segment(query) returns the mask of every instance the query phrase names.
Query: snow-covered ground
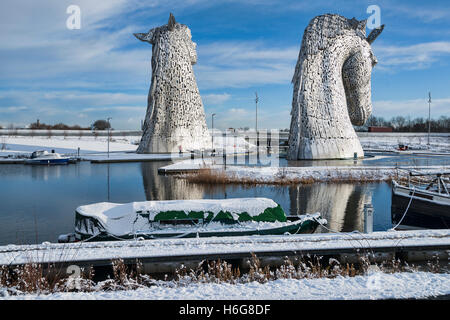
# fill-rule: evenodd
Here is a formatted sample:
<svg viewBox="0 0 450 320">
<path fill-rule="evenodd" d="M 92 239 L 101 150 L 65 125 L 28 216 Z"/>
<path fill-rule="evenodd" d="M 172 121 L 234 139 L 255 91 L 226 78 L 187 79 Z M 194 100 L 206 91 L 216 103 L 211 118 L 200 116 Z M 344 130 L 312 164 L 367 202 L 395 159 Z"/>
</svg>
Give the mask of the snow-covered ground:
<svg viewBox="0 0 450 320">
<path fill-rule="evenodd" d="M 110 161 L 111 162 L 141 161 L 168 161 L 173 160 L 173 161 L 185 159 L 189 158 L 190 154 L 186 153 L 180 154 L 176 153 L 170 154 L 139 154 L 132 152 L 116 152 L 108 154 L 106 153 L 95 153 L 82 155 L 80 156 L 81 160 L 89 161 L 106 162 Z"/>
<path fill-rule="evenodd" d="M 363 149 L 378 150 L 393 150 L 397 149 L 399 144 L 407 145 L 410 150 L 416 150 L 440 152 L 450 152 L 450 133 L 444 134 L 439 134 L 433 133 L 430 137 L 430 146 L 427 145 L 428 141 L 427 134 L 421 133 L 357 133 Z"/>
<path fill-rule="evenodd" d="M 38 136 L 33 137 L 27 136 L 0 136 L 0 146 L 4 146 L 4 151 L 34 151 L 37 147 L 41 147 L 59 149 L 70 149 L 75 151 L 79 148 L 84 151 L 106 152 L 107 148 L 107 137 L 101 136 L 96 137 L 85 135 L 87 136 L 52 136 L 48 137 Z M 252 150 L 256 147 L 252 144 L 247 142 L 241 137 L 228 137 L 216 136 L 214 139 L 214 148 L 221 152 L 224 148 L 229 152 L 243 152 L 248 149 Z M 110 151 L 135 151 L 140 140 L 140 136 L 113 136 L 110 142 Z"/>
<path fill-rule="evenodd" d="M 282 279 L 268 282 L 263 284 L 256 282 L 240 284 L 214 283 L 194 283 L 183 286 L 169 285 L 159 285 L 135 290 L 113 291 L 104 291 L 85 293 L 58 293 L 47 295 L 33 295 L 7 296 L 1 299 L 65 299 L 91 299 L 176 300 L 251 300 L 255 299 L 266 300 L 298 300 L 302 299 L 327 300 L 389 299 L 422 298 L 450 295 L 450 274 L 443 274 L 424 272 L 404 272 L 391 274 L 376 272 L 363 276 L 307 279 Z"/>
<path fill-rule="evenodd" d="M 106 153 L 107 149 L 107 137 L 103 136 L 94 137 L 90 132 L 83 135 L 66 135 L 36 136 L 4 135 L 0 136 L 0 156 L 16 155 L 20 153 L 28 154 L 38 149 L 54 150 L 59 153 L 70 153 L 75 154 L 80 147 L 80 154 L 85 155 L 93 153 Z M 397 148 L 399 143 L 407 144 L 411 150 L 420 151 L 428 151 L 444 153 L 450 153 L 450 134 L 432 134 L 430 141 L 430 148 L 428 149 L 426 135 L 422 134 L 364 133 L 358 133 L 363 149 L 393 151 Z M 254 143 L 248 142 L 241 136 L 236 136 L 230 135 L 226 136 L 216 135 L 214 138 L 214 149 L 221 154 L 224 151 L 229 154 L 256 150 Z M 137 145 L 140 140 L 140 136 L 132 136 L 124 135 L 122 136 L 113 136 L 109 146 L 110 152 L 127 152 L 120 156 L 132 159 L 132 153 L 137 149 Z"/>
<path fill-rule="evenodd" d="M 220 158 L 216 159 L 189 159 L 165 166 L 159 169 L 163 172 L 167 173 L 188 172 L 208 168 L 220 173 L 226 175 L 232 180 L 237 182 L 247 180 L 258 183 L 276 183 L 282 180 L 286 182 L 307 180 L 318 181 L 360 180 L 383 181 L 388 180 L 398 175 L 402 175 L 408 170 L 436 170 L 434 171 L 450 170 L 450 166 L 428 166 L 424 167 L 412 166 L 405 166 L 400 168 L 396 168 L 392 166 L 322 166 L 300 167 L 284 167 L 272 166 L 268 167 L 252 166 L 238 166 L 228 165 L 225 170 Z"/>
<path fill-rule="evenodd" d="M 69 136 L 65 138 L 61 136 L 52 136 L 51 138 L 43 137 L 27 137 L 15 136 L 13 137 L 2 137 L 1 144 L 6 146 L 3 152 L 9 152 L 20 151 L 31 152 L 40 148 L 53 149 L 59 153 L 76 153 L 79 147 L 80 149 L 80 153 L 93 152 L 107 152 L 107 137 L 77 137 Z M 136 140 L 136 137 L 113 137 L 113 141 L 110 142 L 109 147 L 111 152 L 118 151 L 136 151 L 137 146 L 131 143 Z"/>
</svg>

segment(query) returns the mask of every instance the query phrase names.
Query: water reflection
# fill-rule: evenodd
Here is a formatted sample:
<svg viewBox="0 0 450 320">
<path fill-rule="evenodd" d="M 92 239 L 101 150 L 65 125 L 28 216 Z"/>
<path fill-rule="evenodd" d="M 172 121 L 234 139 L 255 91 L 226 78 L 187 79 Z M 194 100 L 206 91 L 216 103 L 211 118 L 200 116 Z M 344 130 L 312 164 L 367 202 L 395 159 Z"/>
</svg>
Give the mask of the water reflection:
<svg viewBox="0 0 450 320">
<path fill-rule="evenodd" d="M 363 230 L 363 210 L 364 204 L 372 201 L 374 206 L 374 227 L 376 231 L 388 229 L 392 226 L 390 216 L 390 185 L 383 183 L 359 184 L 317 184 L 302 186 L 259 186 L 223 185 L 217 186 L 192 184 L 172 176 L 158 175 L 157 169 L 169 163 L 160 162 L 106 164 L 93 164 L 85 162 L 63 166 L 0 165 L 0 245 L 12 243 L 33 243 L 45 241 L 56 241 L 59 234 L 73 232 L 75 219 L 74 211 L 78 206 L 98 202 L 109 201 L 117 203 L 151 200 L 192 199 L 210 198 L 215 199 L 246 197 L 268 197 L 281 205 L 287 214 L 299 214 L 319 212 L 328 220 L 330 229 L 342 231 Z"/>
<path fill-rule="evenodd" d="M 37 180 L 42 180 L 47 181 L 54 178 L 57 179 L 61 177 L 61 166 L 57 166 L 37 165 L 30 165 L 31 175 L 32 179 Z"/>
<path fill-rule="evenodd" d="M 291 214 L 302 214 L 318 212 L 328 221 L 327 228 L 332 230 L 341 232 L 357 230 L 364 231 L 364 204 L 371 203 L 371 193 L 367 185 L 360 185 L 343 183 L 341 184 L 317 184 L 302 186 L 293 186 L 289 188 L 290 203 L 290 207 Z M 321 227 L 319 232 L 326 232 L 325 228 Z"/>
<path fill-rule="evenodd" d="M 168 176 L 159 176 L 156 169 L 144 162 L 141 167 L 146 200 L 194 199 L 211 198 L 218 199 L 222 198 L 249 197 L 268 197 L 280 204 L 288 215 L 293 215 L 320 212 L 328 222 L 327 228 L 342 232 L 357 230 L 362 232 L 364 228 L 364 204 L 372 202 L 372 193 L 368 184 L 352 184 L 348 183 L 336 184 L 317 183 L 310 185 L 286 186 L 254 186 L 250 187 L 235 185 L 212 185 L 189 183 L 183 179 L 178 179 Z M 317 232 L 327 232 L 326 228 L 320 228 Z"/>
<path fill-rule="evenodd" d="M 187 199 L 203 199 L 204 195 L 204 186 L 196 184 L 190 184 L 183 179 L 175 179 L 172 177 L 167 177 L 159 175 L 156 168 L 148 163 L 141 163 L 141 168 L 144 191 L 146 196 L 146 200 L 164 200 Z"/>
</svg>

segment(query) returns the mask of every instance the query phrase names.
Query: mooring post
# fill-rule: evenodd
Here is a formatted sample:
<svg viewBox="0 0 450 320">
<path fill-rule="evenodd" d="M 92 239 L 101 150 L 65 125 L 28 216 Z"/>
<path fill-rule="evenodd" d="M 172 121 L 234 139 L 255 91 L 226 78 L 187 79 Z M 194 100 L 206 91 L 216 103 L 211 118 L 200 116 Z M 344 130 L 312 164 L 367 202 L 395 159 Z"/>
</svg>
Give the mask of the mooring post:
<svg viewBox="0 0 450 320">
<path fill-rule="evenodd" d="M 236 151 L 237 145 L 237 136 L 235 132 L 234 137 L 234 142 L 233 140 L 234 144 L 233 143 L 234 151 L 234 165 L 237 165 L 237 149 Z"/>
<path fill-rule="evenodd" d="M 245 140 L 248 143 L 245 146 L 245 160 L 244 158 L 245 165 L 248 165 L 249 164 L 250 152 L 249 142 L 250 140 L 248 136 L 247 137 L 246 135 Z"/>
<path fill-rule="evenodd" d="M 373 205 L 369 203 L 364 205 L 364 233 L 372 233 L 373 231 Z"/>
<path fill-rule="evenodd" d="M 223 135 L 222 143 L 223 145 L 223 158 L 224 170 L 226 170 L 226 151 L 227 141 L 226 132 L 224 132 Z"/>
</svg>

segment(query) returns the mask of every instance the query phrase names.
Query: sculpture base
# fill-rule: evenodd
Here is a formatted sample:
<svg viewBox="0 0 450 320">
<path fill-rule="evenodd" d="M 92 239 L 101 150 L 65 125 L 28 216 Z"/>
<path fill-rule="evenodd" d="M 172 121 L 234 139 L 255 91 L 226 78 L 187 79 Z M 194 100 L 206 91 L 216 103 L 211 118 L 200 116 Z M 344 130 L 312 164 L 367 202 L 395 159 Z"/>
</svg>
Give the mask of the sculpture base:
<svg viewBox="0 0 450 320">
<path fill-rule="evenodd" d="M 364 152 L 358 138 L 353 138 L 314 139 L 301 138 L 297 152 L 292 153 L 288 151 L 288 160 L 315 160 L 338 159 L 347 159 L 360 158 L 364 158 Z"/>
<path fill-rule="evenodd" d="M 188 136 L 178 136 L 174 137 L 173 136 L 169 137 L 153 137 L 149 139 L 142 139 L 138 148 L 137 151 L 138 154 L 151 153 L 174 153 L 185 152 L 206 150 L 211 148 L 211 137 L 209 136 L 196 137 Z"/>
</svg>

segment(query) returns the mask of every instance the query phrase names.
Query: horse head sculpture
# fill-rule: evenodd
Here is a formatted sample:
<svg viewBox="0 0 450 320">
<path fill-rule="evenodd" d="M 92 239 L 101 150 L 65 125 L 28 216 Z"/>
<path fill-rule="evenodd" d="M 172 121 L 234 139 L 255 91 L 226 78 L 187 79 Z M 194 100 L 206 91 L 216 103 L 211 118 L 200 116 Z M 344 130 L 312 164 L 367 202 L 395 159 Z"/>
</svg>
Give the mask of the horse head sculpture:
<svg viewBox="0 0 450 320">
<path fill-rule="evenodd" d="M 174 17 L 171 13 L 167 24 L 150 30 L 146 33 L 137 33 L 133 34 L 140 40 L 152 44 L 152 78 L 148 98 L 148 103 L 146 116 L 143 129 L 143 135 L 137 153 L 152 153 L 173 152 L 205 149 L 210 147 L 211 139 L 206 123 L 204 110 L 192 66 L 197 62 L 196 45 L 192 40 L 191 31 L 187 26 L 176 22 Z"/>
<path fill-rule="evenodd" d="M 175 22 L 175 18 L 171 12 L 169 18 L 167 25 L 151 29 L 146 33 L 134 33 L 135 37 L 142 41 L 147 42 L 153 45 L 162 40 L 167 40 L 170 38 L 176 38 L 176 41 L 182 43 L 190 60 L 192 65 L 196 64 L 197 60 L 196 43 L 192 41 L 192 37 L 190 29 L 186 25 Z"/>
<path fill-rule="evenodd" d="M 348 19 L 339 15 L 326 14 L 312 19 L 304 33 L 298 60 L 293 78 L 294 90 L 291 115 L 288 158 L 292 160 L 301 159 L 337 159 L 357 157 L 362 157 L 364 153 L 352 125 L 363 125 L 370 115 L 372 110 L 371 97 L 371 72 L 377 61 L 372 51 L 371 44 L 383 30 L 384 26 L 374 29 L 366 38 L 366 20 L 360 21 L 354 18 Z"/>
</svg>

